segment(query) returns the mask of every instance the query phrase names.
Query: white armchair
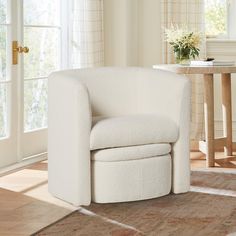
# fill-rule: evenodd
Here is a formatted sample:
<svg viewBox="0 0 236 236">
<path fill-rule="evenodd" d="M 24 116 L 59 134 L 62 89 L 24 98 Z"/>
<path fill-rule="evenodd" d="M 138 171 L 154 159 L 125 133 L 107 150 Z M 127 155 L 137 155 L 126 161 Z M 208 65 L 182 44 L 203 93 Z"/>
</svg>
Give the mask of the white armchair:
<svg viewBox="0 0 236 236">
<path fill-rule="evenodd" d="M 168 194 L 172 189 L 172 193 L 181 193 L 189 191 L 190 181 L 189 152 L 190 88 L 190 81 L 183 76 L 159 70 L 140 68 L 108 68 L 72 70 L 53 73 L 49 79 L 49 133 L 48 154 L 49 176 L 49 191 L 55 196 L 75 205 L 89 205 L 91 201 L 102 203 L 140 200 L 158 197 Z"/>
</svg>

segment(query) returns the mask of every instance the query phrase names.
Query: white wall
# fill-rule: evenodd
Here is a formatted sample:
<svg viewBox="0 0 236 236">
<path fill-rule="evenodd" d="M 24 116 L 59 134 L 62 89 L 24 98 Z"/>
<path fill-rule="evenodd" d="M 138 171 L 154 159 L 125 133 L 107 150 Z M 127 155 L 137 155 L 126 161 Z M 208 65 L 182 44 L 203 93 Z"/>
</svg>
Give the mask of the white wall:
<svg viewBox="0 0 236 236">
<path fill-rule="evenodd" d="M 124 66 L 148 66 L 150 67 L 154 64 L 160 63 L 161 53 L 160 28 L 161 27 L 160 20 L 160 1 L 154 0 L 104 0 L 104 11 L 105 33 L 105 65 Z"/>
</svg>

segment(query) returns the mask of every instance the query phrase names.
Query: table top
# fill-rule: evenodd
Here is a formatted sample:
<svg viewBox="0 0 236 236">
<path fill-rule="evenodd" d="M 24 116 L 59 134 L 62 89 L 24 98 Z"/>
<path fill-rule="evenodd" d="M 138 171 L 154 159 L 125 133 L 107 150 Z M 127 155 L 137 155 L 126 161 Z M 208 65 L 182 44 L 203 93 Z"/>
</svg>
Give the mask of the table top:
<svg viewBox="0 0 236 236">
<path fill-rule="evenodd" d="M 158 65 L 153 65 L 154 70 L 155 69 L 159 69 L 174 72 L 178 74 L 213 74 L 236 73 L 236 66 L 192 66 L 188 65 L 170 64 L 160 64 Z"/>
</svg>

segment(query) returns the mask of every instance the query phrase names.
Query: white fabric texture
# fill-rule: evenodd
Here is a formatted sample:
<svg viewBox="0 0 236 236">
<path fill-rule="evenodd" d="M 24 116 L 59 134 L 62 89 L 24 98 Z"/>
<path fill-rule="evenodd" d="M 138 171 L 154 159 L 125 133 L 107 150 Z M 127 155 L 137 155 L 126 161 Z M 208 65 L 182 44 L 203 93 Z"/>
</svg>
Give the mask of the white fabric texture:
<svg viewBox="0 0 236 236">
<path fill-rule="evenodd" d="M 165 155 L 171 152 L 171 145 L 169 144 L 159 143 L 157 144 L 152 144 L 136 146 L 125 147 L 115 148 L 101 149 L 103 150 L 93 151 L 91 153 L 91 159 L 94 161 L 112 162 L 117 161 L 122 161 L 135 160 L 147 158 L 157 156 Z"/>
<path fill-rule="evenodd" d="M 165 155 L 163 156 L 130 161 L 108 162 L 104 162 L 92 161 L 92 201 L 99 203 L 106 203 L 128 201 L 132 201 L 148 199 L 152 198 L 159 197 L 169 194 L 171 189 L 171 159 L 170 155 Z"/>
<path fill-rule="evenodd" d="M 164 71 L 145 68 L 119 68 L 107 67 L 103 68 L 84 69 L 55 72 L 49 78 L 49 122 L 48 135 L 49 191 L 55 196 L 75 205 L 89 205 L 91 201 L 91 189 L 93 193 L 93 198 L 101 201 L 121 201 L 155 197 L 167 192 L 168 181 L 164 181 L 170 179 L 172 191 L 176 193 L 188 192 L 190 185 L 189 142 L 190 102 L 190 81 L 183 76 Z M 165 167 L 166 156 L 159 156 L 154 160 L 147 158 L 138 160 L 111 162 L 92 161 L 93 165 L 91 170 L 90 137 L 92 122 L 92 117 L 99 116 L 104 117 L 131 116 L 137 114 L 152 114 L 160 115 L 174 122 L 178 129 L 178 138 L 172 145 L 171 156 L 171 167 Z M 139 183 L 130 184 L 134 178 L 139 178 Z M 140 171 L 144 170 L 142 165 L 146 166 L 143 179 Z M 160 171 L 160 177 L 156 171 Z M 124 179 L 129 183 L 123 183 Z"/>
<path fill-rule="evenodd" d="M 104 66 L 104 44 L 103 9 L 103 0 L 73 0 L 73 23 L 71 44 L 72 46 L 71 50 L 72 58 L 71 65 L 72 63 L 72 68 L 83 68 L 99 66 Z"/>
<path fill-rule="evenodd" d="M 161 3 L 162 8 L 161 12 L 162 38 L 162 63 L 174 63 L 173 49 L 171 49 L 169 44 L 166 42 L 165 38 L 164 29 L 171 27 L 172 24 L 177 25 L 180 27 L 187 27 L 191 30 L 198 31 L 204 35 L 205 29 L 204 0 L 183 0 L 179 1 L 173 0 L 162 0 Z M 192 82 L 192 95 L 191 102 L 192 100 L 191 121 L 191 140 L 204 140 L 204 111 L 203 84 L 203 80 L 201 75 L 187 75 Z M 200 57 L 205 57 L 205 39 L 203 38 L 202 46 L 201 44 L 200 49 Z"/>
<path fill-rule="evenodd" d="M 97 122 L 92 128 L 90 138 L 90 149 L 93 150 L 106 148 L 117 147 L 124 147 L 129 146 L 149 144 L 160 143 L 172 143 L 176 141 L 178 137 L 178 128 L 176 124 L 168 117 L 158 114 L 142 114 L 138 115 L 133 115 L 116 117 L 106 118 Z"/>
<path fill-rule="evenodd" d="M 49 140 L 48 141 L 48 166 L 49 190 L 51 193 L 59 198 L 71 203 L 76 204 L 81 203 L 85 205 L 90 204 L 91 192 L 90 171 L 90 160 L 89 139 L 92 120 L 88 93 L 86 88 L 76 79 L 70 78 L 68 82 L 63 75 L 59 73 L 50 76 L 49 83 L 49 92 L 48 131 Z"/>
</svg>

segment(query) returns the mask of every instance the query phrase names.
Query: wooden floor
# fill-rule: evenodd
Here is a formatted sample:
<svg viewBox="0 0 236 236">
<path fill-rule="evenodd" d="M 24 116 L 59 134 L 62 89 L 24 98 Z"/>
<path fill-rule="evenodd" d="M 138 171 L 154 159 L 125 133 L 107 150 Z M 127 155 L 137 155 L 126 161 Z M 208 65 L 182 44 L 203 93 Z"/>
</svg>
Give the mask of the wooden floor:
<svg viewBox="0 0 236 236">
<path fill-rule="evenodd" d="M 48 192 L 47 187 L 47 162 L 41 162 L 2 177 L 0 177 L 0 236 L 18 236 L 29 235 L 54 222 L 76 209 L 76 208 L 70 205 L 52 197 Z"/>
<path fill-rule="evenodd" d="M 48 192 L 47 187 L 47 162 L 41 162 L 7 175 L 0 177 L 0 236 L 18 236 L 29 235 L 54 222 L 76 209 L 76 208 L 70 205 L 52 197 Z M 222 158 L 222 153 L 217 153 L 217 166 L 214 168 L 205 168 L 205 156 L 198 152 L 191 152 L 191 168 L 196 169 L 220 171 L 229 171 L 236 170 L 236 158 L 227 158 L 229 159 Z"/>
<path fill-rule="evenodd" d="M 230 157 L 224 157 L 224 153 L 222 152 L 220 152 L 216 153 L 216 160 L 215 167 L 213 168 L 206 168 L 206 162 L 205 155 L 200 152 L 191 152 L 191 169 L 196 170 L 194 169 L 199 169 L 219 171 L 230 171 L 235 169 L 236 172 L 236 152 L 233 153 L 234 156 Z"/>
</svg>

